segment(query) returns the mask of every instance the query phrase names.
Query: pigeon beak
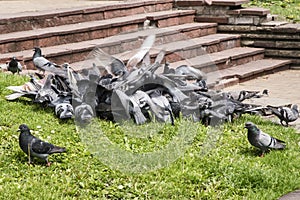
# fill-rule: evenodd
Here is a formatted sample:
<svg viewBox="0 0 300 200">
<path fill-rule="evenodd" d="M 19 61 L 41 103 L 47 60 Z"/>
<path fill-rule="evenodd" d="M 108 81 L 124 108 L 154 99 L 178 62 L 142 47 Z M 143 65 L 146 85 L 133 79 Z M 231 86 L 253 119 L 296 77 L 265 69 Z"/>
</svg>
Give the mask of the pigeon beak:
<svg viewBox="0 0 300 200">
<path fill-rule="evenodd" d="M 20 128 L 19 130 L 18 128 L 17 132 L 21 132 Z"/>
</svg>

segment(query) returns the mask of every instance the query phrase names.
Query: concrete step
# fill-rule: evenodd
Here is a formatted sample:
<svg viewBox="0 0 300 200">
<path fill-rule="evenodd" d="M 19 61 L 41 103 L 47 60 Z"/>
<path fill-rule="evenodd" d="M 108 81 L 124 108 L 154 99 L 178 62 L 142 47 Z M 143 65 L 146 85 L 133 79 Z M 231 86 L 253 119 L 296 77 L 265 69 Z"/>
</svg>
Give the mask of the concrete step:
<svg viewBox="0 0 300 200">
<path fill-rule="evenodd" d="M 85 59 L 85 58 L 96 46 L 101 48 L 104 51 L 111 55 L 120 53 L 126 51 L 139 48 L 142 43 L 143 39 L 150 34 L 156 34 L 156 45 L 160 45 L 165 43 L 177 41 L 184 40 L 197 37 L 206 36 L 210 34 L 215 34 L 217 26 L 215 23 L 189 23 L 180 25 L 167 27 L 163 28 L 157 28 L 142 30 L 136 32 L 124 34 L 120 34 L 104 38 L 92 40 L 49 47 L 42 48 L 43 55 L 53 62 L 60 64 L 67 62 L 71 63 L 81 61 Z M 14 56 L 22 58 L 27 67 L 33 69 L 33 65 L 32 60 L 33 50 L 24 50 L 24 51 L 0 54 L 0 62 L 6 62 L 10 58 Z M 236 38 L 235 36 L 227 35 L 231 38 Z M 217 38 L 219 41 L 224 39 Z"/>
<path fill-rule="evenodd" d="M 248 63 L 216 71 L 208 73 L 207 74 L 208 79 L 208 83 L 210 87 L 220 88 L 221 87 L 226 87 L 234 84 L 252 79 L 262 75 L 273 73 L 281 70 L 285 70 L 289 68 L 291 63 L 291 61 L 290 60 L 268 59 L 262 59 L 260 60 L 252 61 Z"/>
<path fill-rule="evenodd" d="M 245 64 L 252 61 L 259 60 L 264 58 L 264 50 L 265 49 L 261 48 L 238 47 L 235 48 L 229 49 L 222 51 L 194 57 L 186 60 L 175 62 L 170 64 L 170 67 L 176 68 L 177 66 L 184 65 L 189 65 L 201 70 L 202 71 L 206 73 L 207 73 L 224 69 L 232 67 L 239 65 Z"/>
<path fill-rule="evenodd" d="M 149 19 L 150 21 L 158 27 L 163 27 L 177 25 L 186 23 L 190 23 L 194 21 L 194 10 L 170 10 L 166 11 L 162 11 L 150 13 L 137 14 L 132 16 L 121 17 L 104 20 L 95 21 L 51 27 L 33 30 L 3 34 L 0 35 L 0 53 L 15 52 L 34 48 L 35 46 L 44 47 L 59 45 L 107 37 L 124 32 L 136 31 L 142 27 L 145 20 Z"/>
<path fill-rule="evenodd" d="M 0 31 L 2 34 L 11 32 L 15 32 L 36 29 L 69 24 L 73 24 L 91 21 L 110 19 L 117 17 L 131 16 L 137 14 L 152 12 L 161 11 L 171 10 L 173 6 L 173 0 L 146 0 L 144 1 L 135 1 L 117 2 L 109 3 L 102 5 L 74 8 L 53 10 L 34 12 L 27 12 L 8 14 L 1 14 L 0 19 Z"/>
</svg>

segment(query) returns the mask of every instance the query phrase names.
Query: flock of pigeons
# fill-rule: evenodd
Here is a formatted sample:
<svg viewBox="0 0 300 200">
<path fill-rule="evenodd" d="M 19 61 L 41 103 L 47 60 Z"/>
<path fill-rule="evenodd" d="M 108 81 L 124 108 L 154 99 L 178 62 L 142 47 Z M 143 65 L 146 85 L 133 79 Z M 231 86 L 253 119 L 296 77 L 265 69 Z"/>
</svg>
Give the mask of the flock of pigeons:
<svg viewBox="0 0 300 200">
<path fill-rule="evenodd" d="M 273 114 L 279 118 L 282 125 L 288 126 L 289 122 L 295 121 L 299 115 L 297 105 L 279 106 L 280 107 L 254 105 L 243 103 L 244 99 L 259 98 L 268 95 L 268 90 L 261 91 L 253 91 L 225 92 L 209 89 L 206 83 L 207 79 L 206 74 L 188 65 L 182 65 L 172 69 L 165 60 L 165 50 L 161 50 L 155 58 L 151 58 L 149 52 L 155 40 L 155 35 L 150 35 L 144 41 L 140 49 L 125 63 L 121 60 L 104 52 L 99 48 L 94 50 L 88 57 L 92 64 L 78 71 L 73 70 L 71 66 L 67 63 L 60 66 L 43 57 L 40 48 L 35 47 L 33 57 L 34 67 L 44 72 L 37 77 L 32 75 L 30 81 L 20 86 L 8 86 L 13 93 L 5 97 L 9 100 L 14 100 L 20 97 L 27 97 L 40 104 L 54 108 L 55 114 L 61 119 L 74 118 L 79 125 L 85 126 L 95 117 L 118 122 L 131 119 L 138 125 L 146 123 L 152 120 L 174 124 L 176 118 L 180 116 L 188 117 L 197 122 L 201 122 L 206 125 L 215 125 L 225 122 L 230 122 L 245 113 L 265 115 Z M 49 164 L 47 158 L 49 154 L 65 152 L 65 149 L 46 143 L 31 135 L 29 129 L 26 125 L 20 125 L 20 147 L 29 157 L 36 156 L 42 158 Z M 248 138 L 250 143 L 262 150 L 262 155 L 269 148 L 281 149 L 285 147 L 284 142 L 260 131 L 253 123 L 249 122 L 244 126 L 248 129 Z M 21 71 L 17 58 L 12 58 L 7 69 L 13 73 Z"/>
</svg>

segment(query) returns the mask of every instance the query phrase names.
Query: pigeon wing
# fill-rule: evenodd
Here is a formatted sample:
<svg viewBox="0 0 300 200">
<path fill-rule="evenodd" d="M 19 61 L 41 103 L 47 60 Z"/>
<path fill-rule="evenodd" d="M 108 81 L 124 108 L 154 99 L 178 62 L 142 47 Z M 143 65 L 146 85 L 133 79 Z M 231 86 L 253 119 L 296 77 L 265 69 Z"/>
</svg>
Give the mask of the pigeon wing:
<svg viewBox="0 0 300 200">
<path fill-rule="evenodd" d="M 281 111 L 281 114 L 285 120 L 290 121 L 288 122 L 294 121 L 298 119 L 298 117 L 297 113 L 294 113 L 292 109 L 292 108 L 287 107 L 283 107 Z"/>
<path fill-rule="evenodd" d="M 149 35 L 144 41 L 139 51 L 133 56 L 128 60 L 127 64 L 127 68 L 132 69 L 130 68 L 135 68 L 138 63 L 142 60 L 149 51 L 150 49 L 153 45 L 155 41 L 155 35 Z"/>
<path fill-rule="evenodd" d="M 35 140 L 34 138 L 31 144 L 31 148 L 34 153 L 39 154 L 47 154 L 51 153 L 51 151 L 54 147 L 55 146 L 47 142 L 45 142 L 39 139 L 35 138 Z"/>
<path fill-rule="evenodd" d="M 260 142 L 262 146 L 269 148 L 277 149 L 281 149 L 285 148 L 285 142 L 276 138 L 273 137 L 269 135 L 268 134 L 261 131 L 259 138 L 259 142 Z"/>
</svg>

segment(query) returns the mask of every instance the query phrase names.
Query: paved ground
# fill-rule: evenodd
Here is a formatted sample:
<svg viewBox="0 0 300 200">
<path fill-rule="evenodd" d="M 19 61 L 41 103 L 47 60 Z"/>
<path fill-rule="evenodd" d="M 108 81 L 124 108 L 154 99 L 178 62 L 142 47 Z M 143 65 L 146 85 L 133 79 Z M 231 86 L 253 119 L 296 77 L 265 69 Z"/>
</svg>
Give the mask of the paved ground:
<svg viewBox="0 0 300 200">
<path fill-rule="evenodd" d="M 227 91 L 236 91 L 244 89 L 251 90 L 259 90 L 268 89 L 270 92 L 269 97 L 261 99 L 257 99 L 254 101 L 250 101 L 253 103 L 257 103 L 263 105 L 275 105 L 296 104 L 300 105 L 300 83 L 300 70 L 288 70 L 257 78 L 225 89 Z M 22 12 L 33 11 L 51 10 L 56 9 L 76 7 L 85 6 L 90 6 L 109 3 L 119 2 L 120 1 L 79 0 L 11 0 L 5 0 L 7 1 L 0 0 L 0 14 L 10 14 Z M 299 190 L 292 193 L 290 193 L 279 199 L 281 200 L 296 200 L 300 199 L 300 190 Z M 298 120 L 294 123 L 291 124 L 300 131 L 300 120 Z"/>
<path fill-rule="evenodd" d="M 300 106 L 300 92 L 299 94 L 300 88 L 300 70 L 285 70 L 287 71 L 276 72 L 278 73 L 263 76 L 252 80 L 248 81 L 226 88 L 225 87 L 225 91 L 254 90 L 262 91 L 264 89 L 269 89 L 269 96 L 264 98 L 252 99 L 247 102 L 262 105 L 272 105 L 276 106 L 290 104 L 296 104 Z M 295 122 L 291 123 L 292 127 L 293 125 L 300 133 L 300 118 Z M 279 124 L 279 119 L 275 118 L 271 120 L 273 120 Z"/>
</svg>

